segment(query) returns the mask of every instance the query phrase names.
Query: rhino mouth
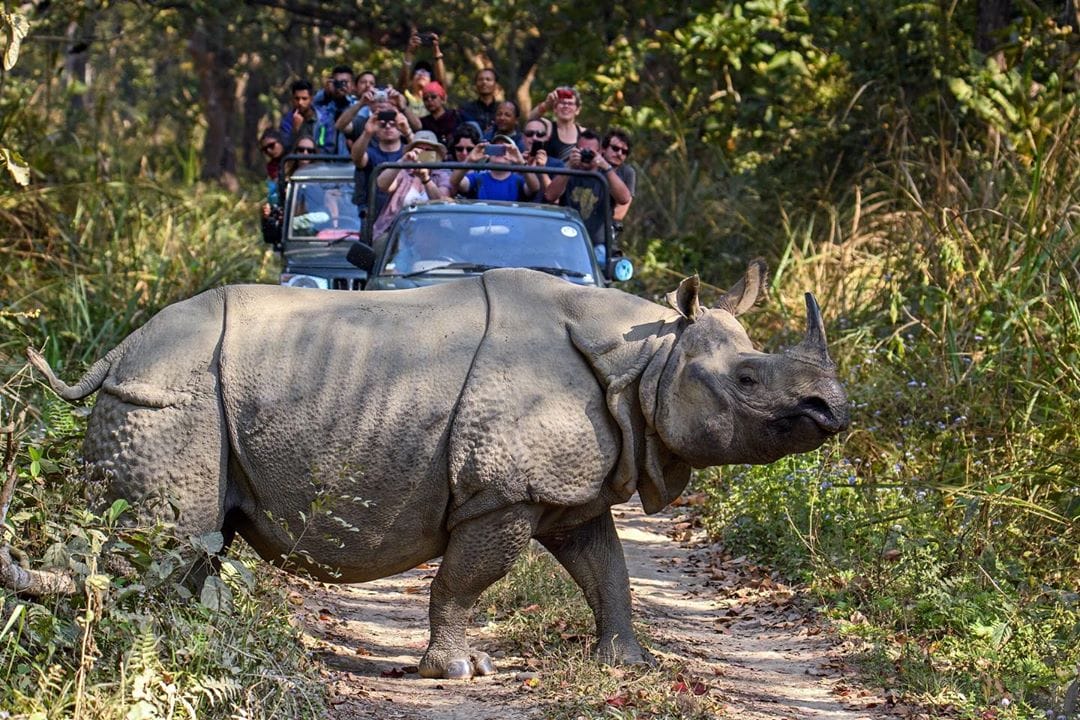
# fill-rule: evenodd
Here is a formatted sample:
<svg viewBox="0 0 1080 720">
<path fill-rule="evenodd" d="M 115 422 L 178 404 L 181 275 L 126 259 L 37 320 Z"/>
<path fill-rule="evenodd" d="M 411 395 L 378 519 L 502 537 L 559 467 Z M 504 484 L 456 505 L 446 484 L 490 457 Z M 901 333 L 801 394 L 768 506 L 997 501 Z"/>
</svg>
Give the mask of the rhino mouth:
<svg viewBox="0 0 1080 720">
<path fill-rule="evenodd" d="M 805 426 L 811 422 L 818 432 L 829 436 L 834 435 L 846 429 L 850 423 L 846 409 L 838 414 L 831 405 L 822 398 L 813 397 L 801 401 L 793 412 L 778 419 L 773 424 L 774 428 L 782 433 L 790 433 L 794 431 L 809 429 Z"/>
</svg>

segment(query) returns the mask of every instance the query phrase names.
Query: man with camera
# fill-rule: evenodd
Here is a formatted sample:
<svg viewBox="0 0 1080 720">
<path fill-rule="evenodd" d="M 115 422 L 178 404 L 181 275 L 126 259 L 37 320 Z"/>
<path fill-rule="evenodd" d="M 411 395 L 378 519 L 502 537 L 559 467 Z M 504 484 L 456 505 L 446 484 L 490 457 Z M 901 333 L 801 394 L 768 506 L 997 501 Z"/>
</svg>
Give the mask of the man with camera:
<svg viewBox="0 0 1080 720">
<path fill-rule="evenodd" d="M 590 234 L 594 246 L 603 244 L 605 240 L 605 228 L 606 212 L 600 201 L 604 194 L 604 182 L 597 176 L 582 176 L 554 175 L 544 192 L 546 202 L 560 204 L 577 210 Z M 570 152 L 567 164 L 568 168 L 596 172 L 602 175 L 607 182 L 609 198 L 616 204 L 629 203 L 632 198 L 628 189 L 611 164 L 601 153 L 601 140 L 595 133 L 587 129 L 579 132 L 578 142 Z"/>
<path fill-rule="evenodd" d="M 474 199 L 516 201 L 525 200 L 537 194 L 540 188 L 540 182 L 535 173 L 518 174 L 497 166 L 536 164 L 535 158 L 528 164 L 512 139 L 504 135 L 496 135 L 491 142 L 481 142 L 472 149 L 465 161 L 469 163 L 489 162 L 493 167 L 489 170 L 467 172 L 463 169 L 455 169 L 451 177 L 451 185 L 458 194 Z"/>
<path fill-rule="evenodd" d="M 364 126 L 363 132 L 352 145 L 351 154 L 356 170 L 354 174 L 354 201 L 363 213 L 367 206 L 367 193 L 373 169 L 383 162 L 394 162 L 400 159 L 404 153 L 403 137 L 408 138 L 412 136 L 404 114 L 395 109 L 388 98 L 373 105 L 373 111 Z M 386 193 L 380 190 L 376 194 L 376 217 L 389 197 Z"/>
<path fill-rule="evenodd" d="M 336 125 L 339 118 L 350 106 L 357 102 L 357 98 L 353 95 L 354 85 L 354 75 L 351 67 L 340 65 L 333 68 L 331 75 L 329 90 L 323 89 L 316 95 L 313 104 L 318 117 L 315 128 L 314 136 L 320 152 L 336 155 L 349 155 L 349 149 L 344 134 L 338 131 Z"/>
</svg>

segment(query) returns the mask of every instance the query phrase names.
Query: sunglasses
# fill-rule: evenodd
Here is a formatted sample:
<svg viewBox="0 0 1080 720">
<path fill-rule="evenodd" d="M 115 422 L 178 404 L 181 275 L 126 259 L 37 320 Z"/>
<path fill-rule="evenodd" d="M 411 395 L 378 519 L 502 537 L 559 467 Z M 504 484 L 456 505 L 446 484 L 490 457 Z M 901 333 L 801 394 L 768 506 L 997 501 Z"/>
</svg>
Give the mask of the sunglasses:
<svg viewBox="0 0 1080 720">
<path fill-rule="evenodd" d="M 455 145 L 457 146 L 453 146 L 453 150 L 456 152 L 468 152 L 472 150 L 474 146 Z"/>
<path fill-rule="evenodd" d="M 312 154 L 316 153 L 315 148 L 307 147 L 298 147 L 293 151 L 298 154 Z"/>
<path fill-rule="evenodd" d="M 273 141 L 261 147 L 261 152 L 267 153 L 273 150 L 273 148 L 277 147 L 280 143 L 276 141 Z"/>
<path fill-rule="evenodd" d="M 522 133 L 526 137 L 540 137 L 547 133 L 545 132 L 547 131 L 526 130 Z"/>
<path fill-rule="evenodd" d="M 617 146 L 613 144 L 609 144 L 609 148 L 612 152 L 624 155 L 627 155 L 629 151 L 628 147 Z"/>
</svg>

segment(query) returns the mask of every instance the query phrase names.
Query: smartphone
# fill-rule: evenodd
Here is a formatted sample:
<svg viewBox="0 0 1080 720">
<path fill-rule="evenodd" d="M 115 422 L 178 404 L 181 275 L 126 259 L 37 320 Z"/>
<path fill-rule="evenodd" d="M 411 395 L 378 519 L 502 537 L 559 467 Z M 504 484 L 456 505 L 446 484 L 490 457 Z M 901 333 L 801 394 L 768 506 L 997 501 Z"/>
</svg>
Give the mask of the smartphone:
<svg viewBox="0 0 1080 720">
<path fill-rule="evenodd" d="M 507 150 L 507 146 L 503 144 L 489 144 L 484 147 L 484 153 L 486 156 L 497 157 L 505 156 Z"/>
<path fill-rule="evenodd" d="M 393 110 L 385 110 L 377 112 L 377 119 L 382 122 L 391 122 L 395 121 L 397 116 L 397 112 Z"/>
<path fill-rule="evenodd" d="M 421 163 L 433 163 L 439 161 L 438 153 L 434 150 L 425 150 L 418 153 L 417 157 L 417 161 Z"/>
<path fill-rule="evenodd" d="M 534 141 L 531 145 L 528 153 L 529 157 L 536 157 L 539 150 L 543 147 L 544 143 L 540 141 Z"/>
<path fill-rule="evenodd" d="M 573 91 L 565 89 L 557 89 L 557 97 L 561 100 L 574 100 L 574 95 Z"/>
<path fill-rule="evenodd" d="M 423 45 L 431 45 L 434 37 L 433 33 L 429 32 L 419 33 L 419 38 Z"/>
</svg>

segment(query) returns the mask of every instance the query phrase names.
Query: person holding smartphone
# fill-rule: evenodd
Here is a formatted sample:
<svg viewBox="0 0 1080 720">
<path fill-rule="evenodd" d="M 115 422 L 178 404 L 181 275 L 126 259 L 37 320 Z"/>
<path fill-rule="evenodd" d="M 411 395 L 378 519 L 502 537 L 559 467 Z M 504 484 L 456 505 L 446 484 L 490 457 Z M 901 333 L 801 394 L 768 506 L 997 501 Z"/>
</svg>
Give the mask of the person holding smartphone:
<svg viewBox="0 0 1080 720">
<path fill-rule="evenodd" d="M 529 120 L 540 118 L 550 112 L 554 114 L 554 128 L 547 143 L 548 155 L 567 162 L 571 151 L 576 147 L 580 133 L 586 129 L 575 121 L 581 110 L 581 99 L 577 90 L 568 86 L 560 86 L 554 90 L 529 113 Z"/>
<path fill-rule="evenodd" d="M 351 154 L 356 170 L 354 174 L 354 202 L 363 214 L 366 210 L 372 170 L 381 163 L 398 161 L 404 154 L 403 134 L 407 136 L 410 127 L 404 115 L 393 107 L 389 102 L 385 101 L 374 106 L 361 134 L 352 145 Z M 376 217 L 388 198 L 387 194 L 379 190 L 376 195 Z"/>
<path fill-rule="evenodd" d="M 427 83 L 434 81 L 446 86 L 446 74 L 443 60 L 444 56 L 439 44 L 440 37 L 436 32 L 430 31 L 421 32 L 414 28 L 411 33 L 404 54 L 404 63 L 399 73 L 398 82 L 411 112 L 419 119 L 429 113 L 422 100 Z M 430 46 L 433 64 L 423 60 L 415 61 L 417 51 L 423 46 Z"/>
<path fill-rule="evenodd" d="M 487 161 L 493 168 L 489 170 L 467 172 L 463 169 L 455 169 L 451 177 L 451 185 L 456 193 L 472 199 L 513 201 L 526 200 L 536 195 L 540 188 L 540 181 L 534 173 L 521 174 L 498 168 L 499 166 L 518 165 L 525 165 L 526 161 L 512 139 L 504 135 L 496 135 L 490 143 L 482 142 L 474 147 L 466 158 L 466 162 L 477 163 Z"/>
<path fill-rule="evenodd" d="M 452 192 L 450 173 L 446 170 L 418 167 L 414 169 L 386 169 L 380 172 L 376 180 L 379 190 L 388 194 L 388 199 L 373 227 L 373 237 L 377 237 L 388 229 L 390 225 L 404 207 L 450 197 Z M 401 161 L 411 163 L 428 163 L 441 162 L 446 154 L 446 148 L 431 131 L 423 130 L 416 132 L 413 139 L 404 149 Z"/>
</svg>

